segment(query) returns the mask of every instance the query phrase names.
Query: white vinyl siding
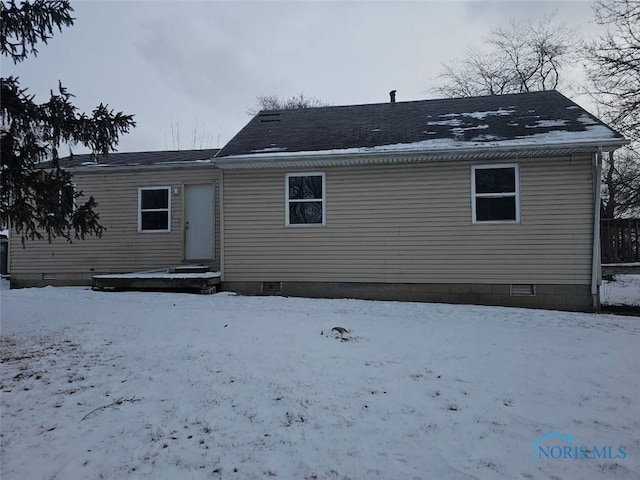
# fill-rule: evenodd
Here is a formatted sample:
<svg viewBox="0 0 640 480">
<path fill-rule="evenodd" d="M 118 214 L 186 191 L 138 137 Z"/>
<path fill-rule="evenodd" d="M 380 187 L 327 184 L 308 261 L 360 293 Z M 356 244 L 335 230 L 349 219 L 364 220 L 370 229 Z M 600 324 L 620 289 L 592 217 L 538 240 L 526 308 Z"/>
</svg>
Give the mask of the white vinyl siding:
<svg viewBox="0 0 640 480">
<path fill-rule="evenodd" d="M 185 184 L 212 183 L 215 188 L 215 194 L 219 195 L 220 172 L 207 165 L 195 168 L 187 168 L 152 170 L 146 169 L 103 173 L 105 169 L 93 173 L 76 173 L 73 178 L 78 190 L 85 194 L 76 202 L 81 206 L 91 194 L 98 204 L 96 210 L 100 217 L 100 222 L 106 229 L 102 237 L 86 236 L 84 240 L 74 240 L 70 243 L 63 239 L 26 241 L 23 250 L 19 234 L 11 233 L 11 271 L 17 275 L 39 275 L 43 272 L 56 272 L 58 279 L 77 278 L 81 275 L 88 276 L 93 273 L 115 273 L 139 271 L 178 265 L 184 262 L 183 204 L 182 197 Z M 171 186 L 171 231 L 160 235 L 140 234 L 138 230 L 138 187 L 151 185 Z M 216 197 L 214 204 L 215 227 L 214 232 L 214 260 L 201 262 L 216 270 L 220 268 L 220 231 L 218 227 L 220 216 L 220 203 Z"/>
<path fill-rule="evenodd" d="M 557 158 L 527 158 L 519 161 L 521 223 L 492 224 L 471 222 L 471 168 L 477 161 L 453 161 L 412 164 L 326 168 L 326 209 L 328 220 L 325 228 L 287 228 L 282 221 L 284 171 L 276 169 L 224 171 L 225 281 L 294 281 L 424 283 L 560 284 L 589 284 L 591 272 L 593 205 L 593 182 L 590 155 Z M 513 165 L 513 159 L 501 163 L 493 161 L 486 164 Z"/>
</svg>

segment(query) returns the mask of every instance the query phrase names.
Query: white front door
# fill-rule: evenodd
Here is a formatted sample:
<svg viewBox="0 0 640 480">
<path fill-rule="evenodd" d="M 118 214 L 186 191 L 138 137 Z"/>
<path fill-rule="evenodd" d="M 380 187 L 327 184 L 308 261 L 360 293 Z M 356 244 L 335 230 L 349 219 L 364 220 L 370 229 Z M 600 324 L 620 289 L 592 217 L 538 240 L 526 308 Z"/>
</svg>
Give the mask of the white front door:
<svg viewBox="0 0 640 480">
<path fill-rule="evenodd" d="M 209 260 L 213 259 L 214 220 L 214 186 L 210 184 L 185 185 L 185 260 Z"/>
</svg>

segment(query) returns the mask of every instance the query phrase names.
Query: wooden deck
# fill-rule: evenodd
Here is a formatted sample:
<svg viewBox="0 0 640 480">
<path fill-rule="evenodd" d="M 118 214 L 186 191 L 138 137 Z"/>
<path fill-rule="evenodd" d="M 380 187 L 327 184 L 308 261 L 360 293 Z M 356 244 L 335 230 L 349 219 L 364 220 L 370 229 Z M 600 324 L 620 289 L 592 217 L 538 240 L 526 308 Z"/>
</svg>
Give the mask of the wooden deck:
<svg viewBox="0 0 640 480">
<path fill-rule="evenodd" d="M 162 269 L 150 271 L 115 274 L 93 275 L 92 280 L 92 286 L 93 290 L 134 291 L 162 291 L 183 292 L 207 294 L 216 293 L 220 284 L 220 272 L 210 272 L 208 267 L 196 266 L 178 266 L 180 267 Z"/>
</svg>

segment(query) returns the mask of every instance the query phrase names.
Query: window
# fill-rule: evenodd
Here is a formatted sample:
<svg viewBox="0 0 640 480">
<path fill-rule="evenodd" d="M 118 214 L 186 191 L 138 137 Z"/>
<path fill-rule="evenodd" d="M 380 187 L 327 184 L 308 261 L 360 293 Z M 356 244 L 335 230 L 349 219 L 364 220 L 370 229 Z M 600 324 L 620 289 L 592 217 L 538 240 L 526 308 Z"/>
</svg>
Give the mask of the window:
<svg viewBox="0 0 640 480">
<path fill-rule="evenodd" d="M 138 191 L 138 232 L 170 232 L 170 227 L 171 212 L 170 205 L 170 193 L 171 187 L 161 187 L 141 187 Z"/>
<path fill-rule="evenodd" d="M 472 166 L 472 223 L 495 222 L 515 223 L 520 221 L 519 192 L 519 173 L 517 165 L 489 165 L 485 166 Z"/>
<path fill-rule="evenodd" d="M 325 188 L 325 173 L 297 173 L 295 174 L 287 174 L 285 185 L 286 198 L 285 213 L 287 226 L 301 225 L 325 225 Z"/>
<path fill-rule="evenodd" d="M 62 188 L 60 192 L 60 209 L 64 215 L 71 215 L 75 212 L 76 208 L 76 196 L 77 186 L 74 184 L 70 184 Z"/>
<path fill-rule="evenodd" d="M 76 209 L 76 191 L 77 189 L 75 184 L 69 183 L 58 189 L 54 189 L 53 192 L 48 195 L 47 208 L 49 215 L 56 216 L 54 215 L 68 216 L 72 215 Z"/>
</svg>

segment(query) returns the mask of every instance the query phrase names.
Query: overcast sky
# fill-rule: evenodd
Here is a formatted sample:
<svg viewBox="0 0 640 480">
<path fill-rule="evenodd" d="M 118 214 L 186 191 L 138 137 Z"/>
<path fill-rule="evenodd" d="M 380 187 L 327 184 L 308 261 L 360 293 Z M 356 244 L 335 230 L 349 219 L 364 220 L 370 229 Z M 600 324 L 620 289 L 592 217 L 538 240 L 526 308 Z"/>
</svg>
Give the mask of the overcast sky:
<svg viewBox="0 0 640 480">
<path fill-rule="evenodd" d="M 276 1 L 245 2 L 137 1 L 71 1 L 76 23 L 40 47 L 39 55 L 15 66 L 7 59 L 2 60 L 3 76 L 14 75 L 42 102 L 59 80 L 76 96 L 75 103 L 82 111 L 90 111 L 102 101 L 114 109 L 134 114 L 138 126 L 120 141 L 119 152 L 172 149 L 177 146 L 176 132 L 179 128 L 181 149 L 221 147 L 251 119 L 246 112 L 258 95 L 275 94 L 285 98 L 301 92 L 336 105 L 387 102 L 389 90 L 396 89 L 398 102 L 436 97 L 431 89 L 443 63 L 461 57 L 467 48 L 478 45 L 496 26 L 505 25 L 512 19 L 538 18 L 556 11 L 557 19 L 587 35 L 597 32 L 590 1 L 543 2 L 431 1 L 342 2 Z M 197 125 L 198 133 L 195 145 L 192 138 Z"/>
</svg>

